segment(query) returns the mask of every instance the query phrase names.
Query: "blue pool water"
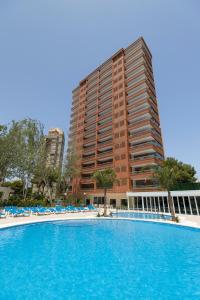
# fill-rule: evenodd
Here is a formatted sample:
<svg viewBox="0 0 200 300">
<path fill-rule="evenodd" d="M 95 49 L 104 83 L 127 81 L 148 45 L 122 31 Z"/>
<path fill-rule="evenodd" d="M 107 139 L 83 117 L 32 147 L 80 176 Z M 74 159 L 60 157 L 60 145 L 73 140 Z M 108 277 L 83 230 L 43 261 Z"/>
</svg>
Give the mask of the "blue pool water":
<svg viewBox="0 0 200 300">
<path fill-rule="evenodd" d="M 136 212 L 120 212 L 116 213 L 113 213 L 113 216 L 116 217 L 134 218 L 147 219 L 158 219 L 167 220 L 171 220 L 171 216 L 170 215 L 154 213 L 150 213 Z"/>
<path fill-rule="evenodd" d="M 193 229 L 164 224 L 124 220 L 87 220 L 79 221 L 54 222 L 35 224 L 0 230 L 0 299 L 25 300 L 37 300 L 100 299 L 134 299 L 150 300 L 181 299 L 186 300 L 200 299 L 200 231 Z"/>
</svg>

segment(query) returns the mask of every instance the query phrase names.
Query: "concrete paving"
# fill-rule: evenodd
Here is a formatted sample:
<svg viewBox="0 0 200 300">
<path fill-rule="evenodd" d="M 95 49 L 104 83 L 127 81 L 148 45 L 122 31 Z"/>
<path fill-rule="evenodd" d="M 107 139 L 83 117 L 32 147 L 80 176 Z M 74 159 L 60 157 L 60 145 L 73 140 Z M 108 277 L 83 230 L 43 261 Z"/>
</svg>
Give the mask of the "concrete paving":
<svg viewBox="0 0 200 300">
<path fill-rule="evenodd" d="M 4 228 L 9 227 L 26 224 L 27 224 L 50 221 L 63 220 L 84 219 L 90 219 L 97 218 L 97 212 L 81 212 L 77 213 L 55 214 L 53 214 L 40 216 L 34 215 L 32 215 L 28 217 L 14 217 L 8 216 L 5 218 L 0 218 L 0 228 Z M 200 216 L 188 215 L 178 215 L 179 219 L 179 223 L 176 223 L 169 221 L 158 219 L 147 219 L 131 218 L 127 218 L 130 220 L 140 220 L 148 222 L 152 222 L 165 223 L 180 225 L 192 227 L 200 229 Z M 117 219 L 127 219 L 122 217 L 117 217 Z M 108 219 L 115 219 L 113 218 L 105 218 Z M 103 219 L 102 217 L 101 220 Z"/>
</svg>

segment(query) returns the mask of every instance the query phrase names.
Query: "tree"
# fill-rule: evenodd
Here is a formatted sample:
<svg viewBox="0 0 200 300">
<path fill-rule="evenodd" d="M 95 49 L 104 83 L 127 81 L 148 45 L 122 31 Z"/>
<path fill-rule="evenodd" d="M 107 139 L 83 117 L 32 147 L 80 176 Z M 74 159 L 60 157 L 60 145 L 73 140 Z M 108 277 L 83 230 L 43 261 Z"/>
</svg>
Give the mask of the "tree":
<svg viewBox="0 0 200 300">
<path fill-rule="evenodd" d="M 45 178 L 46 184 L 48 190 L 49 198 L 52 205 L 52 194 L 54 186 L 54 184 L 56 184 L 57 183 L 60 176 L 60 174 L 59 170 L 51 167 L 47 167 L 46 170 Z"/>
<path fill-rule="evenodd" d="M 14 159 L 13 166 L 14 172 L 14 176 L 18 177 L 23 183 L 23 196 L 26 200 L 27 191 L 34 173 L 34 171 L 38 163 L 39 158 L 40 154 L 41 145 L 44 141 L 43 127 L 41 123 L 36 120 L 28 119 L 24 119 L 17 122 L 13 121 L 9 132 L 13 137 L 13 145 L 16 153 Z"/>
<path fill-rule="evenodd" d="M 108 169 L 102 170 L 98 170 L 94 173 L 92 177 L 96 182 L 99 187 L 103 188 L 104 192 L 104 216 L 107 216 L 107 189 L 111 188 L 116 181 L 116 174 L 113 169 L 109 168 Z"/>
<path fill-rule="evenodd" d="M 46 142 L 45 138 L 44 138 L 40 145 L 38 158 L 34 171 L 33 176 L 32 183 L 36 185 L 38 189 L 38 192 L 44 195 L 44 190 L 47 183 L 46 180 L 48 170 L 47 169 L 47 151 Z"/>
<path fill-rule="evenodd" d="M 13 144 L 13 139 L 14 137 L 11 132 L 9 132 L 8 126 L 0 125 L 0 183 L 4 182 L 5 178 L 6 178 L 12 175 L 12 170 L 14 159 L 14 158 L 16 154 L 15 148 Z"/>
<path fill-rule="evenodd" d="M 157 180 L 161 188 L 167 190 L 168 194 L 168 202 L 170 211 L 172 218 L 173 221 L 176 221 L 176 217 L 172 199 L 171 192 L 178 182 L 179 183 L 188 183 L 195 182 L 196 180 L 195 176 L 196 172 L 194 168 L 191 166 L 187 164 L 185 164 L 173 158 L 167 158 L 163 163 L 162 165 L 155 169 L 153 177 L 156 181 Z"/>
<path fill-rule="evenodd" d="M 72 182 L 74 180 L 76 188 L 75 189 L 75 194 L 78 194 L 77 185 L 78 187 L 78 179 L 80 176 L 80 169 L 78 161 L 79 163 L 79 158 L 76 152 L 75 148 L 76 147 L 72 145 L 69 149 L 67 154 L 66 161 L 64 168 L 63 175 L 63 179 L 65 182 L 66 187 L 68 187 Z"/>
</svg>

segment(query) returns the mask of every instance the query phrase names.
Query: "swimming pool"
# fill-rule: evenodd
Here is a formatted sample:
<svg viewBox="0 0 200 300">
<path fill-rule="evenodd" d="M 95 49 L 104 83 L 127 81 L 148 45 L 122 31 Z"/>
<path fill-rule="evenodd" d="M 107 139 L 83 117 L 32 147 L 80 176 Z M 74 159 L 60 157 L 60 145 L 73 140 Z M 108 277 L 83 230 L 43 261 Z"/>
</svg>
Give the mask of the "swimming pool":
<svg viewBox="0 0 200 300">
<path fill-rule="evenodd" d="M 155 299 L 200 299 L 200 287 L 199 283 L 200 265 L 200 231 L 179 226 L 149 222 L 122 220 L 72 220 L 68 221 L 59 221 L 21 226 L 0 230 L 0 299 L 28 300 L 43 299 L 53 300 L 84 299 L 140 299 L 144 300 Z"/>
<path fill-rule="evenodd" d="M 113 216 L 116 217 L 131 218 L 148 219 L 158 219 L 167 220 L 171 220 L 171 216 L 169 215 L 157 213 L 152 213 L 136 212 L 116 212 L 118 213 L 113 213 Z"/>
</svg>

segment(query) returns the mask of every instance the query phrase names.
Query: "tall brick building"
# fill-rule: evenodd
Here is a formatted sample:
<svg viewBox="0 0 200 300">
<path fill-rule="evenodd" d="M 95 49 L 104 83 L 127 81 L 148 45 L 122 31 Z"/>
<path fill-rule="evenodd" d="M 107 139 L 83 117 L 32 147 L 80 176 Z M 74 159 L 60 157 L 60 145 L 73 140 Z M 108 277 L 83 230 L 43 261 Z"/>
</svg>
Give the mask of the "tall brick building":
<svg viewBox="0 0 200 300">
<path fill-rule="evenodd" d="M 64 147 L 65 138 L 64 140 L 64 134 L 62 130 L 58 128 L 52 128 L 54 129 L 49 130 L 48 134 L 46 137 L 46 144 L 47 156 L 46 160 L 47 166 L 61 170 L 62 168 L 63 159 Z"/>
<path fill-rule="evenodd" d="M 72 191 L 78 190 L 93 199 L 94 203 L 102 203 L 102 190 L 97 188 L 96 184 L 91 178 L 94 171 L 98 169 L 113 168 L 117 173 L 118 183 L 114 185 L 112 190 L 108 191 L 108 198 L 111 204 L 122 205 L 126 203 L 126 191 L 147 191 L 157 189 L 156 183 L 152 179 L 152 168 L 162 163 L 164 155 L 157 101 L 152 66 L 152 56 L 143 38 L 140 38 L 125 49 L 121 49 L 80 82 L 78 87 L 73 90 L 73 97 L 68 147 L 69 151 L 72 144 L 79 159 L 78 164 L 80 168 L 80 178 L 72 180 Z"/>
</svg>

